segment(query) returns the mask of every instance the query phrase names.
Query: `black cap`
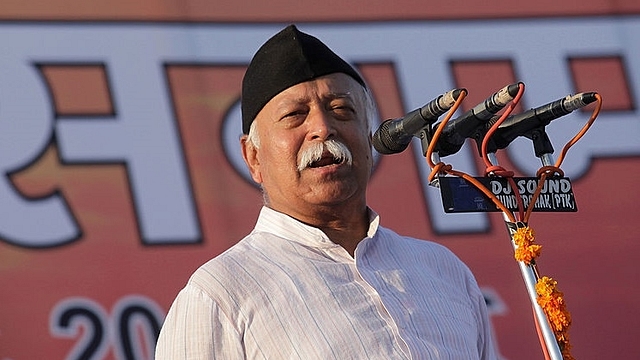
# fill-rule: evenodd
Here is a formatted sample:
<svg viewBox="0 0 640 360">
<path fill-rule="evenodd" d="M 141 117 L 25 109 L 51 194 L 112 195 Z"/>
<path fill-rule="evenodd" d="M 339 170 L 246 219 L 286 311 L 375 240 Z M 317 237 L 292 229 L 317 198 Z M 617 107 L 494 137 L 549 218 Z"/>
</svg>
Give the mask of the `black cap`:
<svg viewBox="0 0 640 360">
<path fill-rule="evenodd" d="M 243 133 L 248 134 L 250 126 L 256 116 L 268 101 L 284 90 L 294 85 L 326 75 L 339 72 L 349 75 L 364 87 L 365 83 L 356 70 L 318 39 L 297 29 L 295 25 L 289 25 L 264 43 L 255 54 L 248 67 L 243 79 L 241 107 L 242 111 Z"/>
</svg>

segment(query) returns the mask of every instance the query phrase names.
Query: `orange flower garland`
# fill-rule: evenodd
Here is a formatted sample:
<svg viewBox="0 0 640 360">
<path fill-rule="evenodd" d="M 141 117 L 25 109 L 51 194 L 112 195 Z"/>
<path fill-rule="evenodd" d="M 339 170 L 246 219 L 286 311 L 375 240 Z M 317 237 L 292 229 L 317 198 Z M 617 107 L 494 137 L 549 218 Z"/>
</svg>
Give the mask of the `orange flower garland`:
<svg viewBox="0 0 640 360">
<path fill-rule="evenodd" d="M 539 279 L 536 285 L 536 292 L 538 296 L 537 302 L 544 311 L 553 329 L 564 360 L 575 360 L 570 353 L 570 345 L 568 335 L 568 329 L 571 323 L 571 317 L 566 307 L 562 292 L 557 289 L 557 281 L 545 276 Z"/>
<path fill-rule="evenodd" d="M 570 345 L 568 335 L 568 329 L 571 323 L 571 317 L 566 307 L 562 292 L 557 289 L 557 281 L 551 278 L 545 276 L 538 279 L 535 289 L 537 294 L 537 302 L 545 313 L 554 333 L 563 356 L 563 360 L 575 360 L 570 353 Z M 515 251 L 515 260 L 524 262 L 527 265 L 531 265 L 540 254 L 542 246 L 534 244 L 535 236 L 534 231 L 528 226 L 519 226 L 512 236 L 513 241 L 516 246 Z"/>
<path fill-rule="evenodd" d="M 516 231 L 512 236 L 512 238 L 516 246 L 515 253 L 515 258 L 517 261 L 521 261 L 528 265 L 530 265 L 534 259 L 540 255 L 541 250 L 542 246 L 533 244 L 534 240 L 534 231 L 530 227 L 527 226 L 523 227 L 519 227 Z"/>
</svg>

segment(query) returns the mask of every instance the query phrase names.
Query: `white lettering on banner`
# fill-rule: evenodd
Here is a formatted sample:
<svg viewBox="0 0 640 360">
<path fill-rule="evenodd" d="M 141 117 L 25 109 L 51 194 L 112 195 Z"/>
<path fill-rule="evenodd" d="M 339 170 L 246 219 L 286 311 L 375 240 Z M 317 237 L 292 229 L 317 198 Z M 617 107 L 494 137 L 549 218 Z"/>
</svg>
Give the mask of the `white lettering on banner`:
<svg viewBox="0 0 640 360">
<path fill-rule="evenodd" d="M 25 59 L 22 52 L 9 46 L 0 57 L 0 172 L 4 175 L 0 179 L 0 237 L 23 246 L 42 245 L 57 245 L 71 241 L 79 237 L 80 231 L 61 194 L 57 193 L 45 198 L 36 200 L 25 198 L 12 186 L 7 174 L 27 167 L 41 155 L 51 138 L 54 126 L 51 102 L 47 97 L 47 93 L 36 69 L 29 60 Z M 12 40 L 5 36 L 6 32 L 1 31 L 0 39 L 2 43 Z"/>
<path fill-rule="evenodd" d="M 0 182 L 0 237 L 20 246 L 55 246 L 74 240 L 80 232 L 60 193 L 43 199 L 25 199 L 9 182 L 6 175 L 29 166 L 45 149 L 55 133 L 62 161 L 69 163 L 92 163 L 121 162 L 126 164 L 142 241 L 149 244 L 198 242 L 202 237 L 181 144 L 171 105 L 163 65 L 175 63 L 246 64 L 262 42 L 280 29 L 282 25 L 226 24 L 72 24 L 56 23 L 32 24 L 0 23 L 0 45 L 3 49 L 0 64 L 0 168 L 5 175 Z M 565 60 L 570 56 L 619 55 L 626 63 L 630 83 L 640 85 L 640 16 L 616 18 L 550 19 L 388 23 L 337 23 L 301 25 L 301 29 L 317 35 L 343 56 L 354 63 L 393 62 L 407 111 L 416 108 L 455 86 L 449 67 L 451 59 L 511 59 L 519 79 L 528 85 L 523 100 L 529 107 L 544 104 L 573 92 Z M 107 71 L 116 113 L 111 117 L 53 118 L 51 103 L 32 63 L 103 63 Z M 636 111 L 602 113 L 590 132 L 572 150 L 562 169 L 575 180 L 587 171 L 593 157 L 640 154 L 640 124 Z M 485 214 L 444 214 L 438 190 L 427 186 L 428 169 L 418 146 L 414 146 L 416 161 L 424 187 L 432 228 L 439 233 L 487 231 L 489 224 Z M 584 115 L 571 114 L 549 125 L 549 137 L 558 146 L 563 144 L 587 121 Z M 520 170 L 532 174 L 540 166 L 528 141 L 517 139 L 507 150 Z M 239 154 L 240 112 L 235 108 L 228 112 L 223 140 L 227 154 Z M 475 152 L 466 146 L 462 151 L 445 159 L 459 169 L 473 174 Z M 244 177 L 247 173 L 239 156 L 228 159 Z M 634 104 L 640 103 L 637 92 L 632 92 Z"/>
<path fill-rule="evenodd" d="M 62 161 L 68 163 L 126 163 L 142 241 L 148 244 L 171 243 L 195 243 L 202 239 L 178 132 L 172 114 L 163 67 L 164 60 L 191 53 L 189 49 L 181 48 L 184 38 L 172 36 L 159 29 L 136 30 L 128 27 L 60 26 L 46 27 L 0 26 L 0 42 L 8 55 L 0 58 L 2 106 L 0 113 L 2 132 L 0 163 L 5 174 L 24 168 L 36 159 L 51 140 L 51 134 L 54 130 Z M 45 97 L 42 82 L 38 82 L 34 63 L 53 63 L 57 62 L 72 63 L 100 62 L 105 64 L 112 88 L 116 114 L 112 118 L 92 117 L 54 118 L 50 111 L 53 101 Z M 74 240 L 80 232 L 61 196 L 28 200 L 21 198 L 5 176 L 0 185 L 3 200 L 0 204 L 0 236 L 14 244 L 30 247 L 56 246 Z"/>
</svg>

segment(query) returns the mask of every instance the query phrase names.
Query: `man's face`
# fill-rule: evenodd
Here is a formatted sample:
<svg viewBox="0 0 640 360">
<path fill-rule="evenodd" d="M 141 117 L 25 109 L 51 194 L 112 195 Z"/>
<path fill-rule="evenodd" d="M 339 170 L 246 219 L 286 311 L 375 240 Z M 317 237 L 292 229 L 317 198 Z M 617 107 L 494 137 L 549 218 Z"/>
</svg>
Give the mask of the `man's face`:
<svg viewBox="0 0 640 360">
<path fill-rule="evenodd" d="M 292 86 L 272 98 L 259 113 L 254 121 L 259 139 L 259 147 L 255 148 L 246 142 L 246 137 L 242 140 L 243 153 L 254 180 L 262 185 L 270 207 L 293 216 L 298 213 L 311 214 L 316 206 L 365 205 L 365 193 L 372 166 L 371 145 L 366 116 L 364 89 L 348 75 L 336 73 Z M 303 154 L 316 144 L 322 144 L 331 139 L 346 145 L 352 156 L 352 164 L 337 160 L 324 149 L 320 159 L 309 164 L 302 164 Z"/>
</svg>

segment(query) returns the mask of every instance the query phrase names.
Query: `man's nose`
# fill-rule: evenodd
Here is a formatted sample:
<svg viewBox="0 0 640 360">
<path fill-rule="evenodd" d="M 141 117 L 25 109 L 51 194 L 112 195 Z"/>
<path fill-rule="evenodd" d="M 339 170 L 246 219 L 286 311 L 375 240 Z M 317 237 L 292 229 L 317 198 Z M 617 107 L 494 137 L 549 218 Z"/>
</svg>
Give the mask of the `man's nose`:
<svg viewBox="0 0 640 360">
<path fill-rule="evenodd" d="M 318 139 L 323 141 L 330 138 L 336 134 L 335 121 L 329 112 L 323 109 L 317 109 L 310 112 L 307 119 L 309 129 L 308 136 L 310 140 L 314 140 Z"/>
</svg>

